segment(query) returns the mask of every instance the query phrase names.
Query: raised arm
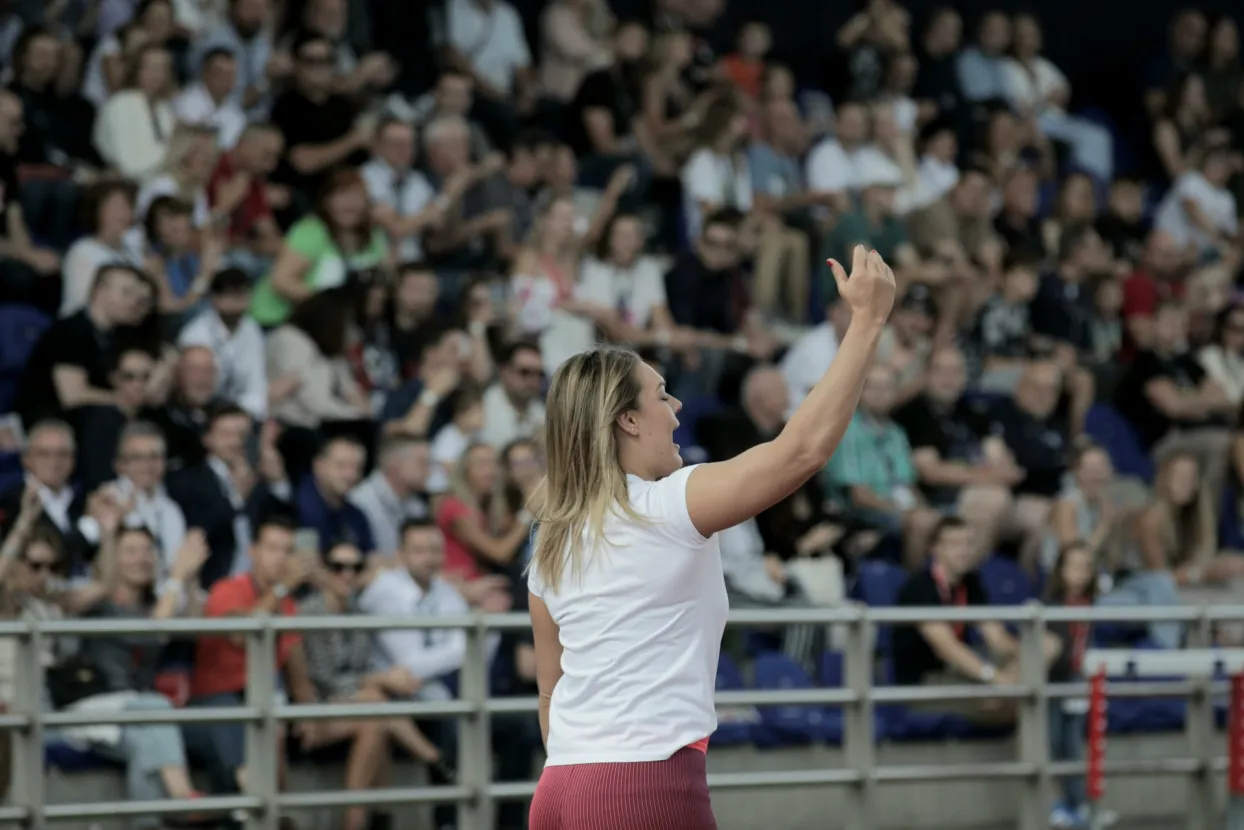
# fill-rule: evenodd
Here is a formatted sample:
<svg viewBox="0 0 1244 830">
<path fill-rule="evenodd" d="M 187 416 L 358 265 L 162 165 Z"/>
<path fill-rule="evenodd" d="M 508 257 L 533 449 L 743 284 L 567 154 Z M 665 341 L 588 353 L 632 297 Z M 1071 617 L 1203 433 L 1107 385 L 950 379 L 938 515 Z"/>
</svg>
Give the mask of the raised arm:
<svg viewBox="0 0 1244 830">
<path fill-rule="evenodd" d="M 896 293 L 893 273 L 877 252 L 856 246 L 850 278 L 835 260 L 829 263 L 841 296 L 852 308 L 853 318 L 830 367 L 776 438 L 725 462 L 701 465 L 690 475 L 687 486 L 688 511 L 697 531 L 707 536 L 751 518 L 789 495 L 825 465 L 837 447 L 854 414 L 865 378 Z"/>
</svg>

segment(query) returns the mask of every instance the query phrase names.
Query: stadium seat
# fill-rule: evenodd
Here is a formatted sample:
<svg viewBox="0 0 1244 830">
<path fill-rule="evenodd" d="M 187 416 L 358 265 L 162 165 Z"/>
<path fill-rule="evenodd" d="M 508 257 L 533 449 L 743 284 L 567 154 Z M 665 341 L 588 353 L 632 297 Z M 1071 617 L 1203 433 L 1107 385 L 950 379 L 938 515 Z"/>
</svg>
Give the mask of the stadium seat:
<svg viewBox="0 0 1244 830">
<path fill-rule="evenodd" d="M 121 765 L 105 759 L 74 743 L 58 739 L 54 739 L 45 742 L 44 748 L 45 766 L 55 768 L 67 773 L 83 772 L 105 768 L 120 768 Z"/>
<path fill-rule="evenodd" d="M 1220 510 L 1219 531 L 1219 546 L 1224 549 L 1231 550 L 1244 550 L 1244 531 L 1241 527 L 1241 519 L 1238 500 L 1238 489 L 1234 481 L 1228 480 L 1225 486 Z"/>
<path fill-rule="evenodd" d="M 1085 424 L 1086 434 L 1106 449 L 1118 474 L 1125 476 L 1134 476 L 1146 482 L 1151 482 L 1154 474 L 1154 465 L 1131 425 L 1114 407 L 1108 404 L 1094 404 L 1087 413 Z"/>
<path fill-rule="evenodd" d="M 758 747 L 768 748 L 818 742 L 841 743 L 843 728 L 841 711 L 822 706 L 800 705 L 796 706 L 768 706 L 759 708 L 760 724 L 753 737 Z M 755 688 L 768 690 L 815 688 L 815 684 L 799 664 L 782 654 L 772 652 L 760 656 L 755 663 Z"/>
<path fill-rule="evenodd" d="M 37 309 L 29 306 L 10 304 L 0 306 L 0 413 L 6 413 L 10 411 L 14 401 L 17 385 L 32 350 L 51 322 L 50 318 Z"/>
<path fill-rule="evenodd" d="M 753 706 L 717 706 L 718 726 L 711 738 L 711 743 L 720 746 L 738 745 L 752 742 L 760 719 L 758 711 Z M 716 690 L 721 691 L 740 691 L 746 688 L 743 676 L 736 663 L 729 654 L 722 652 L 719 658 L 716 680 Z"/>
<path fill-rule="evenodd" d="M 16 452 L 0 453 L 0 493 L 8 492 L 21 484 L 25 475 L 21 463 L 21 454 Z"/>
<path fill-rule="evenodd" d="M 894 605 L 897 601 L 898 595 L 908 576 L 907 572 L 902 568 L 886 561 L 869 559 L 860 564 L 856 575 L 856 579 L 851 591 L 851 597 L 870 606 L 885 607 Z M 892 636 L 891 626 L 878 626 L 876 644 L 877 650 L 882 653 L 888 653 Z"/>
<path fill-rule="evenodd" d="M 992 605 L 1020 605 L 1036 597 L 1036 591 L 1026 572 L 1013 560 L 995 555 L 984 560 L 978 570 L 983 587 Z"/>
</svg>

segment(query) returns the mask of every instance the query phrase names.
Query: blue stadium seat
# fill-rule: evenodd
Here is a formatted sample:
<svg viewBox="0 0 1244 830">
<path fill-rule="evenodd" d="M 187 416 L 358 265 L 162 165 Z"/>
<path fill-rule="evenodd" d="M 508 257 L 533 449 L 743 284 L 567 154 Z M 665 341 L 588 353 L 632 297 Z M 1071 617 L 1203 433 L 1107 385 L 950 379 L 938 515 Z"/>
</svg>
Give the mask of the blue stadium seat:
<svg viewBox="0 0 1244 830">
<path fill-rule="evenodd" d="M 851 593 L 852 598 L 871 606 L 883 607 L 892 606 L 897 602 L 898 595 L 908 576 L 907 572 L 897 565 L 885 561 L 869 559 L 862 562 L 859 566 Z M 892 635 L 891 625 L 878 626 L 876 643 L 878 651 L 888 654 Z"/>
<path fill-rule="evenodd" d="M 756 746 L 767 748 L 817 742 L 841 743 L 843 729 L 841 711 L 822 706 L 802 705 L 798 706 L 772 706 L 759 708 L 760 728 L 755 731 Z M 800 665 L 785 655 L 771 652 L 760 656 L 754 666 L 756 688 L 769 690 L 814 688 L 815 684 Z"/>
<path fill-rule="evenodd" d="M 21 453 L 13 452 L 11 453 L 0 453 L 0 493 L 7 492 L 19 486 L 24 479 L 24 472 L 21 465 Z"/>
<path fill-rule="evenodd" d="M 122 765 L 112 762 L 74 744 L 57 739 L 44 742 L 45 767 L 53 767 L 67 773 L 83 772 L 107 768 L 118 768 Z"/>
<path fill-rule="evenodd" d="M 1220 510 L 1219 533 L 1219 546 L 1224 549 L 1231 550 L 1244 550 L 1244 530 L 1241 526 L 1241 519 L 1238 501 L 1238 489 L 1234 481 L 1228 480 L 1224 488 L 1222 504 Z"/>
<path fill-rule="evenodd" d="M 995 555 L 983 561 L 978 570 L 983 587 L 992 605 L 1017 605 L 1022 604 L 1036 597 L 1036 591 L 1026 572 L 1013 560 Z"/>
<path fill-rule="evenodd" d="M 752 742 L 759 723 L 759 714 L 754 707 L 727 707 L 719 706 L 717 710 L 718 726 L 711 738 L 711 744 L 719 746 L 739 745 Z M 719 691 L 740 691 L 745 689 L 746 685 L 742 674 L 734 660 L 729 654 L 722 652 L 719 659 L 715 688 Z"/>
<path fill-rule="evenodd" d="M 51 323 L 51 319 L 36 308 L 24 305 L 0 305 L 0 414 L 10 411 L 15 397 L 17 384 L 35 345 Z"/>
<path fill-rule="evenodd" d="M 1136 477 L 1151 483 L 1154 473 L 1154 464 L 1142 445 L 1131 424 L 1110 404 L 1094 404 L 1087 413 L 1085 425 L 1086 434 L 1107 450 L 1117 472 L 1121 475 Z"/>
</svg>

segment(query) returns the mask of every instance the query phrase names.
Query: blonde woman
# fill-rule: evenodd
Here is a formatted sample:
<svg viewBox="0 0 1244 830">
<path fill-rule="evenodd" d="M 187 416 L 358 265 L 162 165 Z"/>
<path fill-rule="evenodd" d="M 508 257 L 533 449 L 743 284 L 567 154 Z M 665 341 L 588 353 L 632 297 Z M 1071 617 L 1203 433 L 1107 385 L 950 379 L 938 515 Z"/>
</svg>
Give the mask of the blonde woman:
<svg viewBox="0 0 1244 830">
<path fill-rule="evenodd" d="M 717 727 L 713 696 L 717 660 L 728 607 L 717 533 L 747 520 L 790 494 L 825 465 L 849 424 L 894 298 L 894 276 L 878 254 L 857 247 L 850 279 L 835 261 L 830 270 L 854 316 L 832 365 L 777 437 L 725 462 L 683 468 L 673 436 L 681 403 L 668 394 L 664 379 L 629 350 L 605 348 L 575 355 L 555 373 L 550 387 L 545 434 L 547 466 L 535 551 L 528 579 L 537 664 L 540 723 L 548 758 L 531 809 L 530 829 L 668 827 L 692 830 L 716 829 L 705 776 L 708 737 Z"/>
<path fill-rule="evenodd" d="M 137 220 L 142 223 L 152 202 L 160 196 L 172 196 L 192 207 L 192 219 L 194 227 L 201 230 L 212 221 L 207 188 L 218 157 L 215 132 L 209 128 L 178 123 L 170 136 L 162 165 L 139 191 L 136 206 Z"/>
<path fill-rule="evenodd" d="M 129 63 L 124 88 L 110 96 L 100 109 L 94 125 L 93 142 L 104 161 L 127 179 L 144 181 L 160 172 L 176 122 L 171 102 L 175 89 L 172 54 L 161 45 L 146 45 L 137 50 Z"/>
<path fill-rule="evenodd" d="M 507 508 L 503 500 L 497 498 L 501 474 L 496 450 L 487 444 L 473 443 L 463 453 L 451 479 L 450 494 L 437 505 L 435 519 L 445 538 L 445 559 L 444 572 L 447 577 L 470 581 L 490 572 L 506 571 L 512 566 L 530 533 L 531 517 L 522 513 L 508 529 L 500 531 Z"/>
</svg>

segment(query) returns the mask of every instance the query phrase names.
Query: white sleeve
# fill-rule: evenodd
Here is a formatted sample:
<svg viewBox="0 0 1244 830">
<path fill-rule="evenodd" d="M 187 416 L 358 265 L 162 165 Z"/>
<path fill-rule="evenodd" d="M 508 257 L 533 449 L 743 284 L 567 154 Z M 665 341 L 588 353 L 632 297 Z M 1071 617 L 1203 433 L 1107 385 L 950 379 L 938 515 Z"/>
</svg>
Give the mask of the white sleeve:
<svg viewBox="0 0 1244 830">
<path fill-rule="evenodd" d="M 643 512 L 655 520 L 661 532 L 679 544 L 691 548 L 697 548 L 705 544 L 707 540 L 695 527 L 689 513 L 687 497 L 687 487 L 691 475 L 698 465 L 683 467 L 651 486 L 644 501 Z"/>
<path fill-rule="evenodd" d="M 257 421 L 266 420 L 268 409 L 268 384 L 264 337 L 257 323 L 248 318 L 242 321 L 242 331 L 246 336 L 245 352 L 250 359 L 242 360 L 235 369 L 240 371 L 242 390 L 236 403 L 245 410 Z"/>
<path fill-rule="evenodd" d="M 836 141 L 827 138 L 813 150 L 807 161 L 807 178 L 810 191 L 825 193 L 839 193 L 849 190 L 851 170 L 845 155 Z"/>
<path fill-rule="evenodd" d="M 576 298 L 612 308 L 616 301 L 612 287 L 610 268 L 594 259 L 588 259 L 581 270 L 580 280 L 574 292 Z"/>
<path fill-rule="evenodd" d="M 99 263 L 91 254 L 91 247 L 83 242 L 79 242 L 70 247 L 62 266 L 63 291 L 59 314 L 61 318 L 80 311 L 86 305 L 95 273 Z"/>
<path fill-rule="evenodd" d="M 513 52 L 513 65 L 517 68 L 526 68 L 531 66 L 532 58 L 521 21 L 516 11 L 511 6 L 503 6 L 507 27 L 510 31 L 509 39 Z"/>
<path fill-rule="evenodd" d="M 687 195 L 696 202 L 706 202 L 712 205 L 719 205 L 723 199 L 723 185 L 712 153 L 702 149 L 694 153 L 688 160 L 682 171 L 682 183 Z"/>
<path fill-rule="evenodd" d="M 538 598 L 543 599 L 546 590 L 546 586 L 538 570 L 538 563 L 536 557 L 533 555 L 529 562 L 527 576 L 527 588 L 530 593 Z"/>
</svg>

